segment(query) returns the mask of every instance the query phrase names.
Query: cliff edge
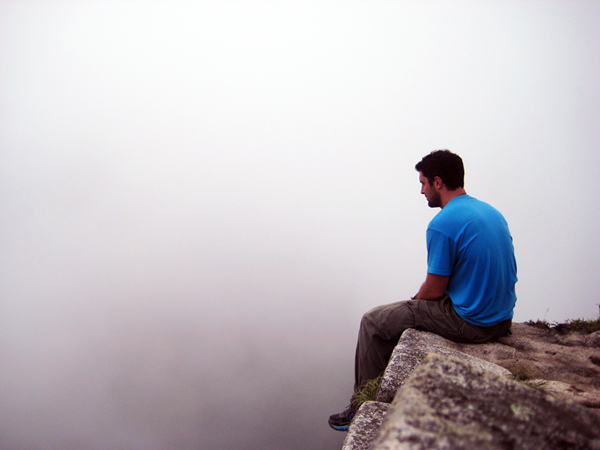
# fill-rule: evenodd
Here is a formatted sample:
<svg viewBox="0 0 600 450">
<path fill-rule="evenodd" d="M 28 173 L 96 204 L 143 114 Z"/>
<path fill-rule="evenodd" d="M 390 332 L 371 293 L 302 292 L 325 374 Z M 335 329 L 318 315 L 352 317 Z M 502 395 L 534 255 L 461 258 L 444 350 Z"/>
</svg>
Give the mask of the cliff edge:
<svg viewBox="0 0 600 450">
<path fill-rule="evenodd" d="M 471 449 L 475 448 L 498 449 L 600 449 L 600 332 L 586 334 L 576 331 L 564 331 L 526 324 L 513 324 L 512 334 L 488 344 L 458 344 L 431 333 L 410 329 L 403 334 L 391 357 L 374 401 L 363 404 L 352 423 L 341 450 L 426 449 Z"/>
</svg>

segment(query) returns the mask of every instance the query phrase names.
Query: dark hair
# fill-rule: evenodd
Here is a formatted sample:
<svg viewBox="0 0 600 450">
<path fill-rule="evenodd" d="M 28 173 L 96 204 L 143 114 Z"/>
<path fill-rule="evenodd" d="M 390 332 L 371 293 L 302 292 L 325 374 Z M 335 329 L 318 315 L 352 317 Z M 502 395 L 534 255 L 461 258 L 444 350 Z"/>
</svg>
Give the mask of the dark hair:
<svg viewBox="0 0 600 450">
<path fill-rule="evenodd" d="M 423 174 L 428 180 L 430 184 L 433 184 L 435 176 L 439 177 L 449 190 L 453 190 L 464 187 L 464 168 L 462 160 L 459 156 L 447 150 L 436 150 L 422 158 L 420 162 L 416 164 L 415 169 Z"/>
</svg>

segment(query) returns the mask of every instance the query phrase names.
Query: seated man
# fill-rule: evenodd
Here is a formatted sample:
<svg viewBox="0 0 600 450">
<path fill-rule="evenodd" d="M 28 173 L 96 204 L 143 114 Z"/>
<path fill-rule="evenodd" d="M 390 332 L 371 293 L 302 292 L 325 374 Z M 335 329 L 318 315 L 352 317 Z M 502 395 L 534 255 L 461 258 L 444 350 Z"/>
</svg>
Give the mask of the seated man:
<svg viewBox="0 0 600 450">
<path fill-rule="evenodd" d="M 376 307 L 365 314 L 361 320 L 355 359 L 355 391 L 367 381 L 379 377 L 385 369 L 393 350 L 404 330 L 414 328 L 431 332 L 457 342 L 483 343 L 505 335 L 509 332 L 515 302 L 516 264 L 511 236 L 505 218 L 493 207 L 467 195 L 464 189 L 464 170 L 462 158 L 447 150 L 437 150 L 424 157 L 416 166 L 421 187 L 430 207 L 443 209 L 431 220 L 426 232 L 428 269 L 425 281 L 416 295 L 409 300 Z M 341 413 L 332 415 L 329 420 L 330 427 L 340 431 L 346 431 L 355 412 L 355 405 L 351 404 Z"/>
</svg>

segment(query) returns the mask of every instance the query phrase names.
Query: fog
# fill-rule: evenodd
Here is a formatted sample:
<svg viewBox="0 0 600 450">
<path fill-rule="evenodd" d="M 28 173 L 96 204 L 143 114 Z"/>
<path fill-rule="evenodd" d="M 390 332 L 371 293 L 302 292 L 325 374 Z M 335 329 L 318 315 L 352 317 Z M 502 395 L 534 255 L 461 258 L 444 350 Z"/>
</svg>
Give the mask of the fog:
<svg viewBox="0 0 600 450">
<path fill-rule="evenodd" d="M 415 164 L 432 149 L 447 148 L 461 155 L 466 165 L 466 192 L 499 208 L 510 224 L 518 265 L 516 321 L 597 318 L 600 287 L 600 210 L 593 182 L 600 169 L 600 4 L 591 1 L 355 2 L 7 1 L 0 3 L 0 448 L 8 449 L 336 449 L 344 436 L 327 428 L 327 416 L 343 410 L 351 394 L 355 339 L 361 314 L 375 305 L 410 298 L 424 280 L 426 268 L 425 228 L 438 210 L 431 210 L 421 195 Z"/>
</svg>

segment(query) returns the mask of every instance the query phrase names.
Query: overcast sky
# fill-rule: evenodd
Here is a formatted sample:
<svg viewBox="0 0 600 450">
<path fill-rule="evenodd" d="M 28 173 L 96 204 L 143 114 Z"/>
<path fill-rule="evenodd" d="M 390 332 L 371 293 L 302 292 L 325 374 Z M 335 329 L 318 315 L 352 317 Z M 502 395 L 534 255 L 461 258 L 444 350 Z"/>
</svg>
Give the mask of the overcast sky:
<svg viewBox="0 0 600 450">
<path fill-rule="evenodd" d="M 0 442 L 2 449 L 63 448 L 334 449 L 342 437 L 327 428 L 326 417 L 342 409 L 350 392 L 356 331 L 362 313 L 376 305 L 409 298 L 417 292 L 426 272 L 425 228 L 435 213 L 420 193 L 416 163 L 433 149 L 447 148 L 461 155 L 466 166 L 466 192 L 499 208 L 510 224 L 518 265 L 516 321 L 597 318 L 600 299 L 600 209 L 595 184 L 600 167 L 600 3 L 593 1 L 324 1 L 246 2 L 138 1 L 3 1 L 0 6 Z"/>
</svg>

